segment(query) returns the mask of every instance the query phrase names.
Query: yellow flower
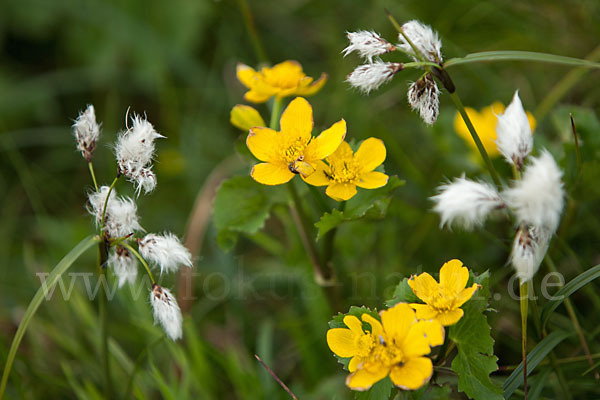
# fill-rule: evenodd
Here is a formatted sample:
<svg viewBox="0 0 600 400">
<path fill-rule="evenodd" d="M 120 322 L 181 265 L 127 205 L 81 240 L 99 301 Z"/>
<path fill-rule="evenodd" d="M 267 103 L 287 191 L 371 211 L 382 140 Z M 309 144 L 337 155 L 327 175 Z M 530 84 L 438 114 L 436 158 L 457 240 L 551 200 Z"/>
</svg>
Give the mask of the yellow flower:
<svg viewBox="0 0 600 400">
<path fill-rule="evenodd" d="M 469 272 L 460 260 L 454 259 L 445 263 L 440 270 L 440 280 L 439 285 L 431 275 L 427 273 L 423 273 L 418 276 L 412 276 L 408 282 L 415 295 L 427 304 L 410 304 L 411 307 L 416 310 L 416 315 L 418 319 L 428 320 L 435 319 L 445 326 L 453 325 L 461 319 L 464 313 L 460 307 L 471 298 L 474 293 L 480 286 L 476 284 L 468 288 L 465 288 L 469 278 Z"/>
<path fill-rule="evenodd" d="M 234 106 L 230 114 L 230 122 L 236 127 L 244 131 L 248 131 L 250 128 L 257 126 L 265 126 L 265 122 L 256 109 L 250 106 L 246 105 L 239 105 Z"/>
<path fill-rule="evenodd" d="M 311 105 L 303 98 L 299 97 L 291 101 L 281 116 L 279 132 L 265 127 L 251 127 L 246 143 L 249 149 L 256 158 L 264 162 L 254 166 L 250 175 L 258 182 L 267 185 L 276 185 L 286 183 L 297 174 L 307 177 L 315 171 L 319 161 L 333 153 L 344 139 L 346 132 L 346 123 L 343 118 L 324 131 L 317 138 L 311 135 L 313 127 L 313 117 Z"/>
<path fill-rule="evenodd" d="M 279 99 L 293 95 L 304 96 L 312 95 L 322 88 L 326 81 L 327 76 L 324 72 L 319 79 L 313 82 L 313 78 L 306 76 L 303 72 L 302 67 L 298 62 L 289 60 L 278 64 L 270 68 L 264 67 L 259 72 L 246 65 L 239 63 L 237 66 L 237 76 L 240 82 L 250 90 L 243 95 L 246 100 L 255 103 L 262 103 L 275 96 Z"/>
<path fill-rule="evenodd" d="M 497 115 L 504 113 L 505 107 L 501 102 L 494 102 L 493 104 L 484 108 L 479 112 L 472 108 L 466 107 L 465 109 L 475 129 L 479 136 L 486 151 L 490 157 L 494 157 L 500 155 L 495 142 L 497 137 L 496 133 Z M 454 119 L 454 128 L 458 135 L 464 139 L 473 150 L 476 150 L 476 146 L 467 127 L 459 113 L 457 112 Z M 536 126 L 536 121 L 533 115 L 529 112 L 526 113 L 529 121 L 532 133 Z"/>
<path fill-rule="evenodd" d="M 367 189 L 375 189 L 386 185 L 388 181 L 388 175 L 373 170 L 386 159 L 386 149 L 381 139 L 367 138 L 360 146 L 355 154 L 347 142 L 342 142 L 335 152 L 326 158 L 327 164 L 323 161 L 317 162 L 317 171 L 304 179 L 308 183 L 315 186 L 327 186 L 326 195 L 338 201 L 348 200 L 357 193 L 356 186 Z"/>
<path fill-rule="evenodd" d="M 361 319 L 371 325 L 371 332 L 364 332 L 360 321 L 354 316 L 345 316 L 344 323 L 351 329 L 337 328 L 328 330 L 327 339 L 330 349 L 340 357 L 352 357 L 348 367 L 350 374 L 346 380 L 346 385 L 354 390 L 362 391 L 367 390 L 377 382 L 389 375 L 395 385 L 406 390 L 416 390 L 429 381 L 433 371 L 432 361 L 424 356 L 430 353 L 431 347 L 442 344 L 444 340 L 444 329 L 438 321 L 418 321 L 414 312 L 408 304 L 401 303 L 381 313 L 381 322 L 366 313 L 362 315 Z"/>
</svg>

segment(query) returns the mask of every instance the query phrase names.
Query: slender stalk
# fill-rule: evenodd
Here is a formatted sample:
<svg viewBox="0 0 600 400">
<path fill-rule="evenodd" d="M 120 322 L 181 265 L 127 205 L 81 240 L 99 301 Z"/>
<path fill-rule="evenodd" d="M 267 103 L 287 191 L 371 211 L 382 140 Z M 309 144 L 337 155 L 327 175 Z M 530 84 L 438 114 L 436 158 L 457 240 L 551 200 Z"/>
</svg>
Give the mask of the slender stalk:
<svg viewBox="0 0 600 400">
<path fill-rule="evenodd" d="M 96 191 L 98 191 L 98 187 L 97 182 L 94 171 L 93 165 L 92 161 L 88 162 L 88 166 L 92 180 L 93 180 L 94 187 Z"/>
<path fill-rule="evenodd" d="M 322 264 L 327 270 L 332 270 L 332 266 L 330 265 L 333 255 L 335 236 L 337 232 L 338 228 L 336 227 L 331 230 L 327 232 L 324 238 L 323 251 Z M 347 202 L 343 201 L 340 206 L 339 211 L 343 213 L 345 210 Z"/>
<path fill-rule="evenodd" d="M 106 283 L 106 268 L 103 267 L 105 259 L 105 247 L 102 242 L 99 244 L 98 265 L 98 278 L 100 282 L 101 289 L 99 299 L 98 307 L 100 328 L 101 340 L 101 357 L 103 376 L 104 395 L 106 399 L 112 398 L 112 387 L 110 371 L 110 360 L 108 346 L 108 324 L 107 299 L 108 301 Z"/>
<path fill-rule="evenodd" d="M 104 203 L 103 208 L 100 227 L 101 231 L 104 229 L 105 216 L 108 202 L 110 197 L 110 195 L 117 181 L 121 175 L 119 172 L 111 184 Z"/>
<path fill-rule="evenodd" d="M 501 183 L 498 175 L 472 123 L 466 112 L 466 111 L 456 91 L 449 94 L 466 125 L 473 139 L 480 154 L 483 159 L 490 174 L 496 186 L 499 188 L 501 187 Z"/>
<path fill-rule="evenodd" d="M 128 251 L 135 255 L 144 267 L 146 271 L 146 272 L 150 279 L 152 284 L 155 284 L 156 282 L 152 273 L 149 266 L 145 260 L 139 253 L 138 251 L 129 244 L 127 243 L 122 243 L 121 246 L 125 247 Z"/>
<path fill-rule="evenodd" d="M 527 395 L 528 391 L 527 384 L 527 322 L 529 294 L 529 281 L 520 283 L 520 306 L 521 314 L 522 336 L 522 351 L 523 373 L 523 381 L 524 399 L 527 400 Z"/>
<path fill-rule="evenodd" d="M 570 113 L 569 115 L 571 123 L 572 131 L 574 137 L 575 147 L 575 151 L 577 170 L 577 179 L 580 176 L 582 167 L 582 163 L 579 146 L 579 142 L 578 135 L 576 129 L 576 128 L 572 114 Z"/>
<path fill-rule="evenodd" d="M 282 99 L 278 97 L 275 97 L 273 104 L 273 105 L 269 127 L 274 130 L 276 130 L 279 128 L 278 124 L 282 106 Z"/>
<path fill-rule="evenodd" d="M 253 16 L 246 0 L 238 0 L 237 2 L 243 17 L 244 23 L 248 32 L 253 48 L 260 63 L 269 61 L 257 31 Z"/>
<path fill-rule="evenodd" d="M 259 356 L 255 354 L 255 357 L 260 363 L 275 380 L 292 398 L 294 400 L 298 400 L 297 396 L 291 391 L 288 387 L 266 364 Z"/>
</svg>

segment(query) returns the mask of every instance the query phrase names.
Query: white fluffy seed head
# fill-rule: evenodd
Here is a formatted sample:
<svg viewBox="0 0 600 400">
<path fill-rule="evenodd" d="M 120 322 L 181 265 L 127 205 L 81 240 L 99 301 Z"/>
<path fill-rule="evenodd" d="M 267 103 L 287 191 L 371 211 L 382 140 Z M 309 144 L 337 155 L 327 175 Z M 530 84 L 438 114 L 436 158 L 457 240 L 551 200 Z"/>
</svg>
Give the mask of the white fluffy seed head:
<svg viewBox="0 0 600 400">
<path fill-rule="evenodd" d="M 544 150 L 539 157 L 533 158 L 525 170 L 521 180 L 516 181 L 513 187 L 504 191 L 502 195 L 510 209 L 514 211 L 518 221 L 521 224 L 546 227 L 552 234 L 557 229 L 564 204 L 564 195 L 563 184 L 561 180 L 562 172 L 549 152 Z"/>
<path fill-rule="evenodd" d="M 494 210 L 503 207 L 504 203 L 494 187 L 486 183 L 477 182 L 467 179 L 463 176 L 453 181 L 438 187 L 438 194 L 430 198 L 435 202 L 434 210 L 441 216 L 441 227 L 447 224 L 451 225 L 455 223 L 465 229 L 470 230 L 474 227 L 481 226 L 489 214 Z"/>
<path fill-rule="evenodd" d="M 75 121 L 72 127 L 73 128 L 73 132 L 77 142 L 77 150 L 79 150 L 86 161 L 91 162 L 95 148 L 100 135 L 100 125 L 96 122 L 95 111 L 93 105 L 88 105 L 85 111 L 81 112 Z"/>
<path fill-rule="evenodd" d="M 346 32 L 350 43 L 343 51 L 344 57 L 355 51 L 363 58 L 372 63 L 372 58 L 395 50 L 395 46 L 390 43 L 386 40 L 382 38 L 376 33 L 372 31 L 366 31 L 362 30 L 357 32 Z"/>
<path fill-rule="evenodd" d="M 108 265 L 112 268 L 115 275 L 118 279 L 118 287 L 121 288 L 125 283 L 134 284 L 137 277 L 137 260 L 129 252 L 126 248 L 119 246 L 118 245 L 114 252 L 111 252 L 108 259 Z"/>
<path fill-rule="evenodd" d="M 425 59 L 427 61 L 438 63 L 441 63 L 443 60 L 441 52 L 441 48 L 442 44 L 437 33 L 433 31 L 430 27 L 416 20 L 411 20 L 403 25 L 401 28 L 404 35 L 401 33 L 398 35 L 400 42 L 397 46 L 410 55 L 418 62 L 419 58 L 410 44 L 404 36 L 408 37 L 412 43 Z"/>
<path fill-rule="evenodd" d="M 109 198 L 104 219 L 104 231 L 112 238 L 117 238 L 122 237 L 143 229 L 139 223 L 139 219 L 137 213 L 137 207 L 134 201 L 129 198 L 118 197 L 114 189 Z M 109 190 L 109 186 L 103 186 L 96 192 L 92 192 L 88 194 L 89 203 L 88 212 L 94 216 L 96 224 L 100 225 L 105 202 Z"/>
<path fill-rule="evenodd" d="M 374 63 L 364 64 L 359 66 L 349 75 L 348 75 L 346 80 L 350 85 L 359 89 L 364 93 L 367 94 L 376 89 L 393 78 L 396 73 L 403 69 L 403 64 L 399 63 L 394 63 L 379 61 L 375 61 Z"/>
<path fill-rule="evenodd" d="M 141 255 L 146 259 L 159 266 L 162 274 L 164 272 L 173 272 L 177 270 L 181 264 L 189 267 L 193 266 L 191 254 L 189 251 L 173 233 L 165 233 L 161 235 L 153 234 L 148 234 L 143 238 L 138 240 L 138 244 Z"/>
<path fill-rule="evenodd" d="M 547 251 L 552 233 L 546 227 L 526 226 L 521 226 L 516 234 L 511 254 L 511 262 L 521 283 L 524 283 L 532 279 L 532 278 L 537 271 Z"/>
<path fill-rule="evenodd" d="M 514 164 L 519 170 L 522 166 L 524 161 L 531 151 L 533 146 L 533 138 L 528 118 L 518 94 L 518 91 L 516 91 L 511 102 L 502 115 L 498 115 L 496 129 L 497 136 L 496 143 L 499 151 L 504 157 L 509 164 Z"/>
<path fill-rule="evenodd" d="M 435 81 L 432 76 L 428 74 L 426 75 L 410 85 L 407 94 L 408 101 L 412 110 L 417 110 L 425 123 L 431 125 L 435 123 L 439 114 L 439 90 Z"/>
<path fill-rule="evenodd" d="M 180 339 L 182 336 L 182 314 L 175 298 L 168 289 L 163 288 L 157 284 L 153 284 L 150 296 L 150 300 L 153 310 L 155 324 L 159 323 L 169 338 L 170 338 L 174 341 Z"/>
<path fill-rule="evenodd" d="M 151 170 L 151 165 L 155 150 L 155 145 L 154 140 L 160 138 L 165 138 L 158 133 L 150 122 L 138 115 L 134 115 L 132 119 L 132 127 L 125 131 L 119 134 L 115 148 L 115 152 L 119 170 L 120 173 L 124 175 L 137 185 L 138 195 L 142 188 L 147 193 L 153 189 L 156 184 L 156 179 Z"/>
</svg>

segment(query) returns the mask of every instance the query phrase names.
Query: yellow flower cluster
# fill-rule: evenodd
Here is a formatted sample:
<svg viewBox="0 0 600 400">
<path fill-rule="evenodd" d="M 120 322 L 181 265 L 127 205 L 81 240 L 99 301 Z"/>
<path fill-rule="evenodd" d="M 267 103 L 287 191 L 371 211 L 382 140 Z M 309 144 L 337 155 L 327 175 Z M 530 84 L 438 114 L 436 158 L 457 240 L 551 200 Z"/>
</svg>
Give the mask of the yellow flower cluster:
<svg viewBox="0 0 600 400">
<path fill-rule="evenodd" d="M 444 327 L 458 323 L 464 312 L 459 307 L 471 298 L 478 288 L 477 284 L 465 289 L 469 276 L 468 269 L 458 260 L 451 260 L 444 264 L 440 271 L 440 283 L 436 282 L 427 272 L 410 278 L 409 285 L 415 294 L 426 304 L 412 304 L 400 303 L 391 308 L 380 313 L 380 321 L 367 313 L 362 314 L 360 319 L 353 315 L 344 316 L 343 321 L 347 328 L 332 328 L 327 333 L 327 342 L 330 349 L 338 356 L 344 358 L 351 358 L 348 367 L 350 373 L 346 380 L 346 385 L 353 390 L 364 391 L 388 375 L 394 384 L 404 390 L 416 390 L 428 382 L 433 372 L 433 365 L 431 359 L 427 357 L 433 347 L 444 344 Z M 370 330 L 365 330 L 363 323 L 369 324 Z"/>
<path fill-rule="evenodd" d="M 236 105 L 231 112 L 231 123 L 242 130 L 250 130 L 246 143 L 252 154 L 262 162 L 254 166 L 251 172 L 253 179 L 264 185 L 277 185 L 286 183 L 299 174 L 307 183 L 316 186 L 327 186 L 326 194 L 339 202 L 352 198 L 357 192 L 356 186 L 367 189 L 379 188 L 386 185 L 389 177 L 381 172 L 374 171 L 386 159 L 386 150 L 382 141 L 374 138 L 366 139 L 355 153 L 344 139 L 346 134 L 346 121 L 342 119 L 316 137 L 312 136 L 313 124 L 313 111 L 309 102 L 300 96 L 291 101 L 280 117 L 280 132 L 266 127 L 264 121 L 258 112 L 250 106 Z M 311 95 L 322 87 L 326 79 L 325 75 L 315 82 L 304 74 L 300 65 L 293 61 L 286 61 L 271 68 L 263 68 L 260 72 L 240 63 L 237 69 L 237 77 L 249 90 L 245 95 L 246 100 L 257 103 L 263 102 L 274 96 L 278 100 L 284 97 L 295 95 Z"/>
</svg>

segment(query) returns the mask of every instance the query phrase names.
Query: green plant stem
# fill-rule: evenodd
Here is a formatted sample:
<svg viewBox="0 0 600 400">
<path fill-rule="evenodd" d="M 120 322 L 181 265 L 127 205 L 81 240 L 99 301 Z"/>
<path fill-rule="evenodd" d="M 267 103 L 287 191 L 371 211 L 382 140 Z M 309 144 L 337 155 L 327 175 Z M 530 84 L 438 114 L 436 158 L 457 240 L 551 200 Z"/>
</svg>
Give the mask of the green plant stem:
<svg viewBox="0 0 600 400">
<path fill-rule="evenodd" d="M 594 367 L 593 359 L 592 359 L 590 350 L 577 317 L 572 303 L 570 299 L 566 298 L 564 301 L 565 307 L 574 327 L 579 339 L 590 366 Z M 547 254 L 544 260 L 549 270 L 554 273 L 558 273 L 556 266 L 550 256 Z M 596 370 L 594 370 L 595 379 L 600 379 L 600 376 Z"/>
<path fill-rule="evenodd" d="M 135 255 L 144 267 L 146 272 L 150 279 L 152 284 L 155 284 L 156 282 L 149 266 L 145 260 L 139 253 L 138 251 L 129 244 L 127 243 L 122 243 L 121 246 L 125 247 L 128 251 Z"/>
<path fill-rule="evenodd" d="M 243 18 L 245 26 L 247 30 L 253 47 L 259 62 L 263 63 L 268 61 L 267 56 L 257 31 L 253 16 L 246 0 L 237 0 L 239 8 Z"/>
<path fill-rule="evenodd" d="M 99 297 L 98 307 L 101 341 L 101 358 L 103 377 L 104 395 L 106 399 L 112 398 L 112 387 L 110 371 L 110 361 L 108 345 L 108 322 L 107 305 L 106 270 L 103 266 L 106 259 L 106 248 L 103 243 L 99 243 L 98 258 L 98 278 L 100 282 L 101 289 Z"/>
<path fill-rule="evenodd" d="M 520 307 L 521 315 L 522 337 L 522 352 L 523 374 L 523 381 L 524 399 L 527 400 L 527 394 L 528 390 L 527 385 L 527 323 L 529 295 L 529 281 L 521 282 L 520 287 Z"/>
<path fill-rule="evenodd" d="M 456 91 L 449 94 L 466 125 L 473 139 L 480 154 L 483 159 L 490 174 L 496 186 L 499 188 L 501 187 L 501 182 L 497 173 L 476 131 L 471 121 L 468 116 L 464 107 Z"/>
<path fill-rule="evenodd" d="M 100 228 L 102 232 L 104 229 L 105 216 L 108 202 L 111 194 L 115 185 L 117 181 L 121 175 L 120 173 L 117 173 L 117 175 L 114 179 L 110 186 L 103 207 Z"/>
<path fill-rule="evenodd" d="M 326 269 L 328 271 L 333 271 L 333 267 L 331 263 L 333 256 L 335 238 L 338 228 L 337 226 L 325 234 L 323 245 L 323 251 L 322 264 Z M 340 206 L 339 211 L 343 213 L 345 210 L 347 202 L 343 201 Z"/>
<path fill-rule="evenodd" d="M 275 97 L 271 114 L 270 122 L 269 127 L 274 130 L 278 130 L 279 126 L 279 118 L 281 113 L 282 103 L 283 103 L 281 98 Z"/>
<path fill-rule="evenodd" d="M 98 187 L 97 182 L 94 171 L 93 163 L 90 161 L 89 163 L 88 161 L 88 166 L 92 180 L 93 180 L 94 187 L 97 193 L 98 190 Z"/>
<path fill-rule="evenodd" d="M 2 399 L 6 389 L 8 379 L 18 348 L 30 322 L 47 294 L 54 286 L 62 276 L 84 252 L 96 244 L 103 241 L 99 236 L 89 236 L 80 242 L 55 266 L 42 285 L 37 291 L 28 306 L 18 327 L 10 347 L 1 380 L 0 385 L 0 399 Z"/>
</svg>

